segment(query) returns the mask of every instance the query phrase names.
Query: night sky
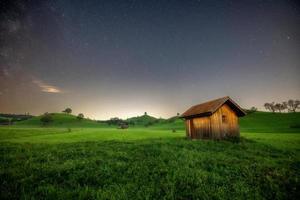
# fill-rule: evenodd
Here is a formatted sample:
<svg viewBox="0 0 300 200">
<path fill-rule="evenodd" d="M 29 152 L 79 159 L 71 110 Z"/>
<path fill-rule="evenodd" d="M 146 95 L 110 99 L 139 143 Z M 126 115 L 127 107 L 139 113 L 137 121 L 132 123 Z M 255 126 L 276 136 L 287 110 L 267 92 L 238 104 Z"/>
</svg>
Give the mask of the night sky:
<svg viewBox="0 0 300 200">
<path fill-rule="evenodd" d="M 0 113 L 23 113 L 40 114 L 46 112 L 59 112 L 70 106 L 75 114 L 81 112 L 90 118 L 105 119 L 117 116 L 123 118 L 140 115 L 145 112 L 156 117 L 169 117 L 183 112 L 190 106 L 208 100 L 229 95 L 244 108 L 255 106 L 262 109 L 265 102 L 280 101 L 300 98 L 300 5 L 295 1 L 286 0 L 270 1 L 240 0 L 236 1 L 190 0 L 173 1 L 163 0 L 130 0 L 86 1 L 69 0 L 35 1 L 31 0 L 0 0 Z"/>
</svg>

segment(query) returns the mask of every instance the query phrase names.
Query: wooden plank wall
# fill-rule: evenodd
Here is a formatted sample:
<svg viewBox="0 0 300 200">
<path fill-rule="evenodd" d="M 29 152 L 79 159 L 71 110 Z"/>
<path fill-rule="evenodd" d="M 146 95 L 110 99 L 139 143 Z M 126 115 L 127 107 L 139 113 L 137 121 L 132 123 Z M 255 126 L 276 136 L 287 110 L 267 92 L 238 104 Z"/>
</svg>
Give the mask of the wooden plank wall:
<svg viewBox="0 0 300 200">
<path fill-rule="evenodd" d="M 193 128 L 194 128 L 192 132 L 192 138 L 210 138 L 210 117 L 202 117 L 200 118 L 194 118 L 193 121 Z"/>
<path fill-rule="evenodd" d="M 217 139 L 221 139 L 227 136 L 239 136 L 239 131 L 238 118 L 234 111 L 227 105 L 225 103 L 223 106 L 216 111 L 213 115 L 206 117 L 199 117 L 191 119 L 187 119 L 186 122 L 186 131 L 187 137 L 194 139 L 208 138 Z M 223 115 L 226 116 L 226 121 L 227 122 L 223 123 L 222 118 Z"/>
<path fill-rule="evenodd" d="M 225 131 L 227 137 L 228 136 L 239 136 L 239 129 L 238 118 L 236 114 L 229 106 L 225 104 L 221 108 L 223 116 L 225 114 L 227 117 L 227 121 L 228 127 L 227 125 L 227 130 L 222 130 Z"/>
<path fill-rule="evenodd" d="M 215 112 L 211 117 L 211 130 L 212 138 L 219 139 L 223 138 L 227 136 L 239 136 L 239 131 L 238 118 L 234 111 L 227 105 L 225 104 Z M 222 117 L 223 115 L 226 116 L 226 123 L 223 123 L 222 121 Z"/>
</svg>

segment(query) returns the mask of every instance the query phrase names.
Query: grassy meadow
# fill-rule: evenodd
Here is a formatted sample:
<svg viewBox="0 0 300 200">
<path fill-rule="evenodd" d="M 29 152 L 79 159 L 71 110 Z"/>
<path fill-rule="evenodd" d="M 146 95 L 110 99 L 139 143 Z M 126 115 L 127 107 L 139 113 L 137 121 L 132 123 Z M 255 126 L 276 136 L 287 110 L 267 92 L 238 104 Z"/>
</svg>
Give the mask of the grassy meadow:
<svg viewBox="0 0 300 200">
<path fill-rule="evenodd" d="M 300 157 L 300 113 L 271 113 L 257 112 L 240 119 L 241 140 L 212 141 L 208 140 L 186 140 L 183 121 L 179 119 L 159 121 L 150 126 L 144 127 L 143 122 L 152 118 L 133 119 L 141 121 L 128 129 L 118 129 L 114 126 L 85 119 L 79 122 L 73 115 L 55 114 L 54 120 L 49 126 L 41 126 L 39 117 L 35 117 L 11 126 L 0 127 L 0 199 L 299 199 Z"/>
</svg>

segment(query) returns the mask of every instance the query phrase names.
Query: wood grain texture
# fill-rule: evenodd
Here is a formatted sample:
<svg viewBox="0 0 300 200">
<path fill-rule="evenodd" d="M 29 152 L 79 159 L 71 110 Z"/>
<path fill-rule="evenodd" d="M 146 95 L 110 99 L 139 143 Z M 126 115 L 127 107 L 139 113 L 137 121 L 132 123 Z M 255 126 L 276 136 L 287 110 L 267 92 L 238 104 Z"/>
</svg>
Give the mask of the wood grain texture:
<svg viewBox="0 0 300 200">
<path fill-rule="evenodd" d="M 238 117 L 236 113 L 226 104 L 222 106 L 215 112 L 210 116 L 201 117 L 197 117 L 189 119 L 186 119 L 186 129 L 187 137 L 194 139 L 222 139 L 228 137 L 239 136 L 239 132 Z"/>
</svg>

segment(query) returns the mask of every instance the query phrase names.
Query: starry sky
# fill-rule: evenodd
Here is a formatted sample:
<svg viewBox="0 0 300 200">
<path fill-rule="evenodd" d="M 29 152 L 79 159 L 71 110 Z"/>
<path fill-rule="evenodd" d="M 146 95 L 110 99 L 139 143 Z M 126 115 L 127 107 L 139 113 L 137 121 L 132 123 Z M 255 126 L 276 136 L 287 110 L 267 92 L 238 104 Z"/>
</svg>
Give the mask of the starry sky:
<svg viewBox="0 0 300 200">
<path fill-rule="evenodd" d="M 228 1 L 202 0 L 85 0 L 53 0 L 49 1 L 25 0 L 0 0 L 0 113 L 21 113 L 40 114 L 46 112 L 59 112 L 70 106 L 75 113 L 83 113 L 90 118 L 99 119 L 106 119 L 117 116 L 123 118 L 140 115 L 145 112 L 156 117 L 169 117 L 182 112 L 192 105 L 223 96 L 230 96 L 246 109 L 252 106 L 262 109 L 265 102 L 280 101 L 300 98 L 300 7 L 299 2 L 291 0 L 247 0 Z"/>
</svg>

